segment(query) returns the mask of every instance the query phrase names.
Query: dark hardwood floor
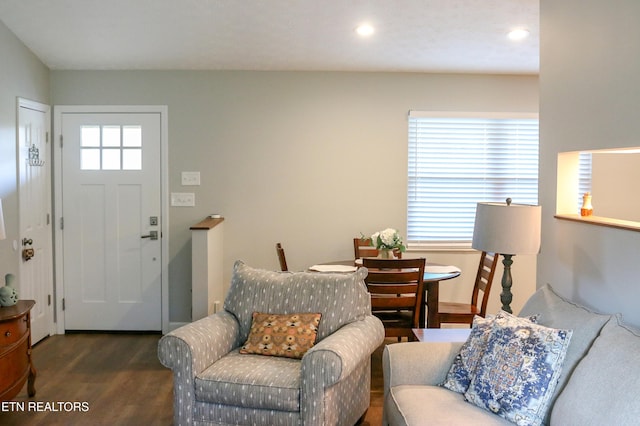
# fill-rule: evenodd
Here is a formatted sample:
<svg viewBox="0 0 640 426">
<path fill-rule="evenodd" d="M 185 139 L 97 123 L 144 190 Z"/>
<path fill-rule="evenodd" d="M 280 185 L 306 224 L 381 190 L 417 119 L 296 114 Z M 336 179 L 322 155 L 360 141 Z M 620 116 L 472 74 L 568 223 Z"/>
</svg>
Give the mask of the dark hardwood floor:
<svg viewBox="0 0 640 426">
<path fill-rule="evenodd" d="M 119 425 L 171 425 L 173 417 L 172 398 L 172 372 L 161 365 L 157 357 L 157 344 L 160 334 L 68 334 L 48 337 L 33 348 L 33 357 L 37 373 L 35 397 L 29 399 L 25 386 L 12 402 L 13 406 L 0 405 L 0 424 L 5 426 L 14 425 Z M 381 424 L 383 389 L 381 360 L 383 345 L 372 356 L 372 379 L 371 404 L 362 426 L 377 426 Z"/>
</svg>

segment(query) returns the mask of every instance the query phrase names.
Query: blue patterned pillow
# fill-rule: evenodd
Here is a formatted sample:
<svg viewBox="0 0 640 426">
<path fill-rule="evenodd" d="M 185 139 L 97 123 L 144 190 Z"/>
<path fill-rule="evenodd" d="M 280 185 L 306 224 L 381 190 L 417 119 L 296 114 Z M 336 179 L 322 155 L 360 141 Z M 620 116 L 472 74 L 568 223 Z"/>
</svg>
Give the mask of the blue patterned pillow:
<svg viewBox="0 0 640 426">
<path fill-rule="evenodd" d="M 459 393 L 465 393 L 469 386 L 477 365 L 485 351 L 487 342 L 495 316 L 492 315 L 485 318 L 478 316 L 474 317 L 470 334 L 466 342 L 465 342 L 456 356 L 452 365 L 442 386 L 452 391 Z M 538 316 L 532 316 L 528 319 L 535 323 Z M 511 316 L 507 312 L 501 311 L 500 315 L 507 316 Z"/>
<path fill-rule="evenodd" d="M 486 349 L 478 364 L 465 397 L 469 402 L 492 412 L 518 425 L 541 425 L 544 418 L 559 377 L 569 342 L 572 334 L 572 330 L 561 330 L 544 327 L 519 318 L 499 313 L 494 320 L 487 341 Z"/>
</svg>

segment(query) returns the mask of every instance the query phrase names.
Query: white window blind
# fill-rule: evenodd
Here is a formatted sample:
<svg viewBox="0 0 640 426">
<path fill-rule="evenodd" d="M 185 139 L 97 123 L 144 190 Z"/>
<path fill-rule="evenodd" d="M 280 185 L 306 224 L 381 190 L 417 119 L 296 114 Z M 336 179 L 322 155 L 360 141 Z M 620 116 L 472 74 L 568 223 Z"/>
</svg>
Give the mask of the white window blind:
<svg viewBox="0 0 640 426">
<path fill-rule="evenodd" d="M 587 192 L 591 192 L 592 159 L 592 154 L 589 152 L 580 152 L 579 157 L 579 178 L 578 182 L 579 190 L 577 204 L 577 211 L 579 212 L 583 202 L 583 195 Z"/>
<path fill-rule="evenodd" d="M 452 113 L 439 113 L 411 111 L 409 116 L 408 143 L 408 220 L 407 240 L 409 244 L 425 244 L 441 246 L 469 246 L 472 237 L 477 202 L 504 202 L 507 197 L 520 204 L 538 204 L 538 114 Z"/>
</svg>

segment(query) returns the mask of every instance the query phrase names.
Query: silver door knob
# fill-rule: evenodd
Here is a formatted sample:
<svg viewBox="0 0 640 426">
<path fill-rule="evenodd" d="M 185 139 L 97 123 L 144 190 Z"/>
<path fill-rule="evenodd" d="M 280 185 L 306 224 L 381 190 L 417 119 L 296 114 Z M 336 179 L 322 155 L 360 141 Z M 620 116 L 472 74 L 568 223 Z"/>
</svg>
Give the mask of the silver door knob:
<svg viewBox="0 0 640 426">
<path fill-rule="evenodd" d="M 150 231 L 148 235 L 142 235 L 141 238 L 144 239 L 148 238 L 152 240 L 157 240 L 158 238 L 158 231 Z"/>
</svg>

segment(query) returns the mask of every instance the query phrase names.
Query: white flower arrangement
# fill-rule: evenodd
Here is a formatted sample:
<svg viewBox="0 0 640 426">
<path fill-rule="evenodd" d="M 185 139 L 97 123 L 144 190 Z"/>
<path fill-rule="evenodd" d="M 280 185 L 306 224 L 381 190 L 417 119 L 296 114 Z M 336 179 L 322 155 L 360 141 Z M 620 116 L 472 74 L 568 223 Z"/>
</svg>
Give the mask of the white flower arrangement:
<svg viewBox="0 0 640 426">
<path fill-rule="evenodd" d="M 388 228 L 381 231 L 376 232 L 371 235 L 371 245 L 376 247 L 376 249 L 381 250 L 398 250 L 401 252 L 405 252 L 406 248 L 403 243 L 402 238 L 396 230 L 391 228 Z"/>
</svg>

